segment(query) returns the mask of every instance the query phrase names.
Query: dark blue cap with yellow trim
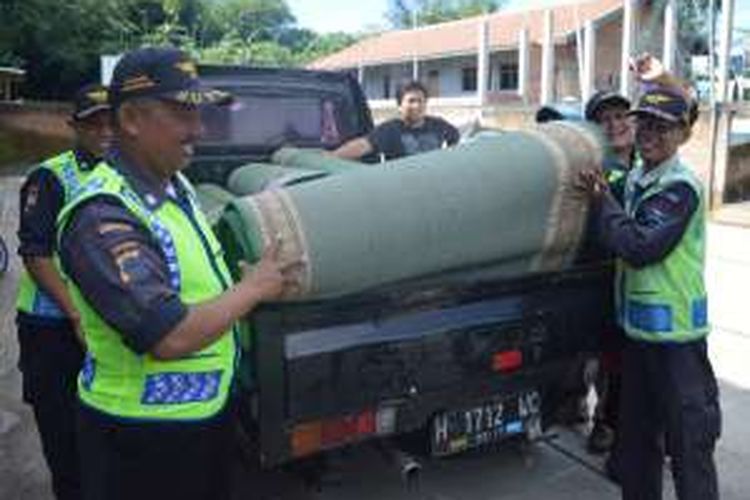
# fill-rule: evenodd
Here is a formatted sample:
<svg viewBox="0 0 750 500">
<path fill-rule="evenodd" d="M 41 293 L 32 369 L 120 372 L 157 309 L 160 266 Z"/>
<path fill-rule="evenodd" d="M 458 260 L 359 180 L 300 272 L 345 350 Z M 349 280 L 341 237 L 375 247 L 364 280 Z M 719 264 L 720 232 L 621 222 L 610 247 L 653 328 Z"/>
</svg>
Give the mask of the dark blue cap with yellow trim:
<svg viewBox="0 0 750 500">
<path fill-rule="evenodd" d="M 74 107 L 72 115 L 73 120 L 78 121 L 84 120 L 102 111 L 108 111 L 110 108 L 107 88 L 99 84 L 90 84 L 84 86 L 77 91 L 74 98 Z"/>
<path fill-rule="evenodd" d="M 169 47 L 151 47 L 134 50 L 125 54 L 116 65 L 110 86 L 110 101 L 113 108 L 118 108 L 120 104 L 130 99 L 150 97 L 173 100 L 188 105 L 215 104 L 225 104 L 231 101 L 231 94 L 217 89 L 209 89 L 202 86 L 199 79 L 196 64 L 186 53 L 178 49 Z"/>
<path fill-rule="evenodd" d="M 663 120 L 672 123 L 684 125 L 691 125 L 691 105 L 682 93 L 663 87 L 655 87 L 648 90 L 640 97 L 637 107 L 628 114 L 639 116 L 648 116 Z"/>
</svg>

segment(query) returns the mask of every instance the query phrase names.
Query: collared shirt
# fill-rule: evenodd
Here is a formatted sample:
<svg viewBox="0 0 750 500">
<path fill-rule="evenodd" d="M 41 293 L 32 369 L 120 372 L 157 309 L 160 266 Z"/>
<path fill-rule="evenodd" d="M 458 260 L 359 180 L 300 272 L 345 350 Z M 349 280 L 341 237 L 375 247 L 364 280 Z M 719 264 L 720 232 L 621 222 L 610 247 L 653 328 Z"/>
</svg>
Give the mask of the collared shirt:
<svg viewBox="0 0 750 500">
<path fill-rule="evenodd" d="M 102 317 L 105 321 L 123 336 L 123 342 L 140 355 L 149 351 L 188 314 L 188 308 L 181 300 L 178 292 L 170 286 L 168 267 L 160 247 L 149 229 L 116 198 L 100 196 L 80 205 L 73 213 L 61 241 L 60 257 L 63 268 L 74 282 L 86 300 Z M 190 205 L 187 194 L 178 182 L 163 183 L 149 173 L 130 164 L 117 153 L 112 153 L 107 162 L 121 173 L 148 208 L 155 211 L 170 197 L 184 210 L 189 211 Z"/>
<path fill-rule="evenodd" d="M 56 247 L 56 219 L 65 202 L 65 193 L 64 188 L 57 176 L 48 169 L 44 168 L 36 168 L 29 175 L 22 186 L 20 192 L 20 222 L 18 232 L 19 243 L 18 254 L 23 257 L 50 257 L 54 254 Z M 78 164 L 78 168 L 84 171 L 91 169 L 101 160 L 88 152 L 76 147 L 74 154 Z"/>
<path fill-rule="evenodd" d="M 682 238 L 693 214 L 699 205 L 698 196 L 690 185 L 684 182 L 676 182 L 641 203 L 632 217 L 628 215 L 611 193 L 606 193 L 593 207 L 596 219 L 596 228 L 600 240 L 607 249 L 634 267 L 639 268 L 659 262 L 673 250 Z M 668 166 L 679 159 L 675 156 L 648 172 L 641 174 L 642 170 L 638 168 L 630 174 L 628 181 L 633 183 L 632 202 L 637 201 L 651 184 L 656 181 Z"/>
</svg>

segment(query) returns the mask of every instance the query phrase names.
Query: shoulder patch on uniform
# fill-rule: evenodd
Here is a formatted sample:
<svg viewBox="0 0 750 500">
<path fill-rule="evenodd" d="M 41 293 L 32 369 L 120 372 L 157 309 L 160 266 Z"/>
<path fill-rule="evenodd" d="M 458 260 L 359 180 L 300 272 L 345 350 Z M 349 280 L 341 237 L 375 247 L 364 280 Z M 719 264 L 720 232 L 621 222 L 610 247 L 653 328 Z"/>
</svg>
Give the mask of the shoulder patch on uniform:
<svg viewBox="0 0 750 500">
<path fill-rule="evenodd" d="M 119 271 L 119 275 L 120 281 L 124 284 L 128 284 L 132 282 L 134 273 L 139 275 L 139 270 L 142 265 L 139 261 L 140 253 L 140 248 L 138 244 L 134 242 L 126 242 L 117 245 L 110 249 L 110 253 L 112 256 Z"/>
</svg>

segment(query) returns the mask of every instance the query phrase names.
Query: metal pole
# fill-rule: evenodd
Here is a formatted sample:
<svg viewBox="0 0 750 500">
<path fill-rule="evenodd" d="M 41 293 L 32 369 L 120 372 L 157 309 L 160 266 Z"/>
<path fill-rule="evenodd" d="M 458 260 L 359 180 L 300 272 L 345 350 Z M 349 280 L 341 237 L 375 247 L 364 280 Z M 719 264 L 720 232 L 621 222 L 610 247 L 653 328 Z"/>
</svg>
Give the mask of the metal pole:
<svg viewBox="0 0 750 500">
<path fill-rule="evenodd" d="M 713 111 L 715 108 L 717 96 L 714 81 L 716 74 L 716 0 L 710 0 L 709 5 L 710 10 L 709 15 L 710 24 L 709 25 L 709 72 L 709 93 L 711 110 Z"/>
<path fill-rule="evenodd" d="M 734 0 L 723 0 L 722 5 L 722 21 L 720 34 L 719 67 L 719 83 L 716 107 L 717 131 L 712 147 L 716 149 L 712 166 L 710 205 L 712 209 L 718 209 L 722 206 L 726 180 L 726 174 L 729 158 L 729 147 L 731 128 L 732 112 L 727 105 L 732 97 L 728 95 L 728 79 L 730 67 L 730 57 L 734 16 Z"/>
</svg>

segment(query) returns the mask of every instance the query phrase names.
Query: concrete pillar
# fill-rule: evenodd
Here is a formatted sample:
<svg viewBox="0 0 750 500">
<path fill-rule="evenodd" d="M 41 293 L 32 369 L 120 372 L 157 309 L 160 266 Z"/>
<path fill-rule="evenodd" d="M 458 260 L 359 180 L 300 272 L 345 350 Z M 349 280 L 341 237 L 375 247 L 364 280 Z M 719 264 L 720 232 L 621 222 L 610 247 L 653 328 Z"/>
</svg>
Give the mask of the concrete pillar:
<svg viewBox="0 0 750 500">
<path fill-rule="evenodd" d="M 630 69 L 630 59 L 637 55 L 633 53 L 635 49 L 635 27 L 636 23 L 635 12 L 637 0 L 623 0 L 623 24 L 621 54 L 620 87 L 620 93 L 627 97 L 632 97 L 632 77 Z"/>
<path fill-rule="evenodd" d="M 732 35 L 734 15 L 734 0 L 726 0 L 722 2 L 722 20 L 720 30 L 719 61 L 718 70 L 719 70 L 719 84 L 717 100 L 722 103 L 730 100 L 728 85 L 728 81 L 730 69 L 730 59 L 732 43 Z"/>
<path fill-rule="evenodd" d="M 722 4 L 722 21 L 720 29 L 720 40 L 718 65 L 719 77 L 716 108 L 713 113 L 715 135 L 711 145 L 714 149 L 711 176 L 710 205 L 712 209 L 717 209 L 723 204 L 723 200 L 726 182 L 726 175 L 729 159 L 729 148 L 732 118 L 732 112 L 728 104 L 732 100 L 728 92 L 728 82 L 734 13 L 734 0 L 725 0 Z"/>
<path fill-rule="evenodd" d="M 478 44 L 477 67 L 477 101 L 480 106 L 486 105 L 487 99 L 487 93 L 489 77 L 489 20 L 485 17 L 480 20 L 478 28 Z"/>
<path fill-rule="evenodd" d="M 584 52 L 583 61 L 584 65 L 582 91 L 582 100 L 584 104 L 596 90 L 595 85 L 595 74 L 596 63 L 595 59 L 596 47 L 596 30 L 593 21 L 590 20 L 585 22 L 584 35 Z"/>
<path fill-rule="evenodd" d="M 543 36 L 542 59 L 541 88 L 541 105 L 550 104 L 554 98 L 554 82 L 555 84 L 554 71 L 555 64 L 554 57 L 554 51 L 555 51 L 553 34 L 554 30 L 554 22 L 552 10 L 546 10 L 544 14 L 544 27 Z"/>
<path fill-rule="evenodd" d="M 418 56 L 416 52 L 416 48 L 413 48 L 414 51 L 412 55 L 412 81 L 419 81 L 419 61 Z M 417 34 L 418 22 L 418 13 L 415 7 L 412 11 L 412 29 L 416 35 Z"/>
<path fill-rule="evenodd" d="M 664 40 L 662 61 L 664 65 L 665 70 L 674 74 L 676 67 L 677 41 L 677 31 L 678 27 L 677 10 L 677 0 L 667 0 L 664 13 Z"/>
<path fill-rule="evenodd" d="M 527 28 L 519 29 L 518 70 L 518 94 L 523 100 L 525 104 L 528 100 L 529 94 L 530 54 L 529 33 Z"/>
<path fill-rule="evenodd" d="M 364 65 L 360 62 L 358 63 L 357 72 L 357 79 L 360 86 L 361 87 L 364 85 L 365 69 Z"/>
</svg>

